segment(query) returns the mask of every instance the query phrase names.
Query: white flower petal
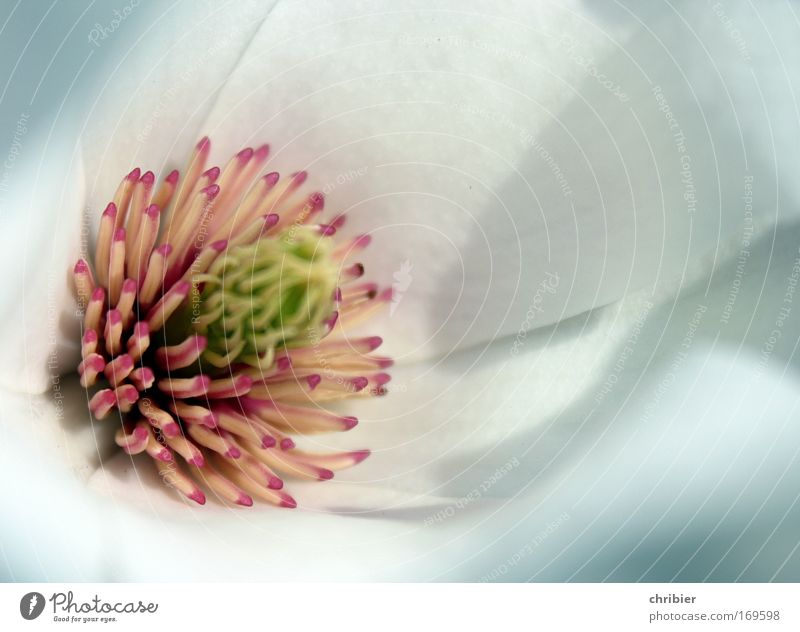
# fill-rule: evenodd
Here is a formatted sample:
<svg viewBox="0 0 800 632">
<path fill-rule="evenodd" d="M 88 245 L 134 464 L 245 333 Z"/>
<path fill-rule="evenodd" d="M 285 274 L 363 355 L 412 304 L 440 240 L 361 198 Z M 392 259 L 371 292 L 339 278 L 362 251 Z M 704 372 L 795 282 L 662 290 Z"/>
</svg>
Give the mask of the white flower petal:
<svg viewBox="0 0 800 632">
<path fill-rule="evenodd" d="M 275 1 L 214 2 L 210 0 L 162 5 L 140 5 L 126 24 L 137 33 L 137 37 L 122 44 L 112 40 L 102 45 L 107 48 L 129 45 L 118 65 L 108 70 L 106 83 L 99 88 L 91 107 L 92 115 L 83 137 L 88 178 L 88 205 L 99 214 L 110 200 L 118 183 L 134 167 L 164 175 L 173 168 L 183 169 L 192 148 L 199 138 L 198 130 L 215 100 L 217 92 L 224 84 L 262 20 L 269 14 Z"/>
<path fill-rule="evenodd" d="M 746 172 L 759 182 L 758 219 L 774 217 L 778 196 L 796 190 L 795 179 L 780 178 L 794 171 L 799 151 L 789 140 L 799 134 L 788 72 L 800 57 L 789 7 L 730 8 L 732 18 L 747 27 L 748 64 L 737 54 L 736 43 L 711 9 L 699 3 L 644 9 L 645 21 L 622 7 L 593 10 L 578 3 L 510 3 L 488 7 L 482 2 L 370 2 L 348 1 L 322 7 L 312 2 L 280 3 L 267 18 L 222 92 L 203 130 L 217 140 L 220 161 L 241 146 L 270 140 L 274 147 L 273 167 L 283 172 L 307 168 L 336 211 L 349 210 L 352 221 L 347 231 L 373 233 L 376 245 L 365 253 L 370 273 L 396 288 L 395 310 L 384 326 L 397 354 L 412 358 L 430 356 L 556 321 L 620 298 L 632 289 L 657 286 L 684 273 L 684 264 L 712 252 L 739 224 Z M 558 293 L 539 302 L 536 289 L 549 273 L 559 276 Z"/>
<path fill-rule="evenodd" d="M 80 158 L 69 143 L 52 140 L 34 161 L 29 150 L 26 161 L 16 166 L 11 189 L 5 202 L 12 211 L 3 222 L 3 241 L 0 247 L 0 265 L 4 271 L 4 288 L 1 309 L 5 323 L 0 333 L 0 344 L 4 351 L 4 359 L 0 364 L 0 384 L 16 390 L 37 393 L 47 389 L 51 379 L 74 369 L 78 361 L 79 319 L 71 285 L 72 269 L 81 252 L 83 240 L 89 238 L 82 229 L 83 191 L 83 171 Z"/>
</svg>

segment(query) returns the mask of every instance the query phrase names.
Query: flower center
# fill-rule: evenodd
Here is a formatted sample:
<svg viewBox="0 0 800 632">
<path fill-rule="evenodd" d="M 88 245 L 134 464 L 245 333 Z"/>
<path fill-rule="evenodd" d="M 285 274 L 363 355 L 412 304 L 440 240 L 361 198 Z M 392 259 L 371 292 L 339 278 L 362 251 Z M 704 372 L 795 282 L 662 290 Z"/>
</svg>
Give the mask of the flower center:
<svg viewBox="0 0 800 632">
<path fill-rule="evenodd" d="M 206 273 L 193 276 L 192 329 L 209 340 L 202 359 L 217 367 L 225 367 L 237 361 L 259 367 L 271 365 L 276 348 L 306 346 L 323 337 L 322 327 L 334 310 L 334 295 L 338 280 L 338 265 L 332 257 L 331 240 L 323 238 L 319 231 L 307 226 L 292 226 L 275 237 L 261 239 L 253 243 L 230 248 L 216 260 Z"/>
</svg>

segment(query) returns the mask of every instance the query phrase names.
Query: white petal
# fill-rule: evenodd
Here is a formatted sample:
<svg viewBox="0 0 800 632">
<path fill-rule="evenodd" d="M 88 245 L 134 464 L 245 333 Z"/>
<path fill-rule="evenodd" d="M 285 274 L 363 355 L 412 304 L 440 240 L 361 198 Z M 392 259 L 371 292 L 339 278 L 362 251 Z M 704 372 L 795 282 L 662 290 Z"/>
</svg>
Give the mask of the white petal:
<svg viewBox="0 0 800 632">
<path fill-rule="evenodd" d="M 89 206 L 99 214 L 110 200 L 119 181 L 134 167 L 165 174 L 172 168 L 183 169 L 192 147 L 199 139 L 198 130 L 235 64 L 248 46 L 253 33 L 272 8 L 274 1 L 258 2 L 251 0 L 224 3 L 202 0 L 197 2 L 139 6 L 125 23 L 127 30 L 102 43 L 103 49 L 112 49 L 117 65 L 107 70 L 105 83 L 98 88 L 83 138 L 88 177 L 87 183 Z M 137 37 L 117 43 L 116 38 L 132 31 Z"/>
<path fill-rule="evenodd" d="M 352 218 L 348 232 L 372 232 L 376 244 L 365 254 L 370 273 L 398 290 L 393 313 L 384 326 L 397 355 L 428 356 L 544 325 L 618 299 L 633 288 L 658 286 L 684 273 L 684 264 L 712 252 L 742 221 L 743 177 L 749 172 L 759 184 L 757 219 L 775 216 L 778 196 L 794 192 L 798 148 L 790 140 L 799 134 L 789 73 L 800 57 L 789 7 L 730 8 L 734 24 L 747 24 L 747 62 L 717 15 L 703 4 L 643 9 L 644 21 L 624 8 L 593 10 L 580 3 L 510 3 L 490 7 L 480 2 L 411 2 L 398 9 L 394 3 L 345 1 L 323 7 L 313 2 L 281 3 L 265 21 L 222 93 L 204 129 L 217 141 L 220 161 L 239 147 L 268 140 L 274 143 L 273 167 L 283 172 L 307 168 L 335 211 L 348 210 Z M 558 292 L 543 299 L 536 292 L 549 273 L 559 277 Z"/>
<path fill-rule="evenodd" d="M 60 139 L 52 139 L 34 160 L 30 151 L 16 168 L 6 203 L 11 210 L 4 219 L 0 252 L 4 284 L 2 304 L 4 323 L 0 336 L 4 357 L 0 365 L 0 383 L 16 390 L 41 393 L 48 387 L 51 378 L 74 369 L 78 360 L 79 318 L 72 290 L 71 278 L 73 266 L 84 249 L 88 234 L 84 232 L 82 223 L 83 195 L 83 171 L 79 155 L 71 144 Z"/>
<path fill-rule="evenodd" d="M 0 405 L 3 411 L 3 423 L 0 429 L 0 496 L 4 517 L 0 524 L 0 548 L 3 554 L 3 577 L 15 581 L 70 581 L 111 579 L 106 573 L 108 561 L 103 520 L 111 507 L 87 492 L 85 482 L 97 464 L 97 448 L 87 414 L 78 411 L 69 396 L 70 387 L 59 384 L 52 396 L 22 395 L 0 390 Z M 65 394 L 67 403 L 59 396 Z"/>
</svg>

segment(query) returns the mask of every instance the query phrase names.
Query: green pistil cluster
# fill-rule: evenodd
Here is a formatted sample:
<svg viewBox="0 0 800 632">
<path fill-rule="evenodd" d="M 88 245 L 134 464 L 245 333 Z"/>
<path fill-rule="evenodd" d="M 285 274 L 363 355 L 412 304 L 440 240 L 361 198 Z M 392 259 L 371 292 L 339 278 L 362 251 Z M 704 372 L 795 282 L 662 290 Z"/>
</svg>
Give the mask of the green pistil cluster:
<svg viewBox="0 0 800 632">
<path fill-rule="evenodd" d="M 277 348 L 304 346 L 319 338 L 325 321 L 331 316 L 334 306 L 333 298 L 338 279 L 338 268 L 331 256 L 332 240 L 321 237 L 318 230 L 302 226 L 293 226 L 273 238 L 263 238 L 252 244 L 232 247 L 218 257 L 206 273 L 194 277 L 195 284 L 202 286 L 197 317 L 191 318 L 195 332 L 205 335 L 209 343 L 202 359 L 217 367 L 226 367 L 236 361 L 262 367 L 271 365 Z"/>
</svg>

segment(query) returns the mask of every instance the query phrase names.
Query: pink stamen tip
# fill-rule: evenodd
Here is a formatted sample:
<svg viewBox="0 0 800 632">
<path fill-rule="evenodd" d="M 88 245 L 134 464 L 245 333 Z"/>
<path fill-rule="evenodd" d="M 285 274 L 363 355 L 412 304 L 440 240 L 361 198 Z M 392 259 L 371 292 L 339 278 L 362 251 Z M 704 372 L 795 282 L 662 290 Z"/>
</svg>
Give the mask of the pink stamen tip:
<svg viewBox="0 0 800 632">
<path fill-rule="evenodd" d="M 337 227 L 337 229 L 341 229 L 344 225 L 346 222 L 346 216 L 347 215 L 343 214 L 338 216 L 330 223 L 333 225 Z"/>
<path fill-rule="evenodd" d="M 291 365 L 291 361 L 289 357 L 285 357 L 278 358 L 277 363 L 277 370 L 282 371 L 287 370 Z"/>
<path fill-rule="evenodd" d="M 189 291 L 191 284 L 189 281 L 180 281 L 173 286 L 176 293 L 185 294 Z M 206 377 L 208 376 L 203 376 Z"/>
<path fill-rule="evenodd" d="M 366 459 L 371 455 L 371 451 L 368 449 L 361 450 L 355 451 L 351 453 L 354 460 L 354 465 L 362 462 Z"/>
<path fill-rule="evenodd" d="M 308 175 L 306 171 L 300 171 L 295 173 L 291 176 L 294 182 L 294 184 L 298 186 L 304 183 Z"/>
<path fill-rule="evenodd" d="M 87 272 L 89 268 L 87 262 L 83 259 L 79 259 L 76 263 L 74 269 L 74 273 L 83 273 Z"/>
<path fill-rule="evenodd" d="M 271 172 L 267 174 L 263 177 L 265 182 L 268 186 L 273 187 L 279 180 L 280 176 L 278 172 Z"/>
<path fill-rule="evenodd" d="M 113 238 L 115 242 L 125 241 L 126 237 L 126 232 L 124 228 L 120 228 L 115 231 Z"/>
<path fill-rule="evenodd" d="M 149 434 L 146 428 L 140 427 L 136 427 L 133 432 L 134 436 L 141 441 L 148 439 Z"/>
<path fill-rule="evenodd" d="M 353 428 L 358 424 L 358 419 L 355 417 L 350 416 L 346 417 L 343 417 L 342 420 L 345 426 L 345 430 L 349 430 Z"/>
<path fill-rule="evenodd" d="M 358 277 L 363 276 L 365 269 L 363 263 L 356 263 L 351 266 L 347 271 L 350 276 L 354 277 Z"/>
<path fill-rule="evenodd" d="M 155 176 L 153 172 L 151 171 L 147 171 L 141 178 L 141 182 L 147 185 L 149 185 L 153 184 L 155 180 Z"/>
<path fill-rule="evenodd" d="M 281 440 L 280 444 L 280 448 L 283 450 L 287 450 L 294 449 L 296 446 L 295 442 L 290 438 L 285 438 Z"/>
<path fill-rule="evenodd" d="M 387 383 L 391 381 L 391 376 L 387 373 L 377 373 L 373 378 L 375 382 L 378 386 L 382 386 Z"/>
<path fill-rule="evenodd" d="M 163 461 L 165 462 L 169 462 L 173 461 L 173 457 L 171 453 L 168 449 L 164 448 L 164 449 L 160 450 L 158 454 L 158 458 Z"/>
<path fill-rule="evenodd" d="M 237 155 L 237 157 L 240 161 L 245 162 L 249 161 L 253 155 L 254 152 L 253 149 L 248 147 L 240 151 Z"/>
<path fill-rule="evenodd" d="M 178 170 L 174 170 L 169 173 L 169 174 L 165 179 L 165 181 L 172 185 L 176 184 L 179 178 L 179 172 Z"/>
<path fill-rule="evenodd" d="M 367 342 L 370 349 L 370 351 L 374 350 L 381 346 L 383 342 L 382 338 L 378 336 L 374 336 L 368 338 Z"/>
<path fill-rule="evenodd" d="M 146 214 L 151 218 L 157 218 L 160 214 L 160 210 L 158 206 L 154 204 L 150 205 L 146 211 Z"/>
<path fill-rule="evenodd" d="M 271 436 L 267 435 L 262 438 L 261 445 L 262 448 L 267 449 L 275 446 L 277 442 L 275 438 Z"/>
<path fill-rule="evenodd" d="M 204 505 L 206 502 L 206 498 L 202 491 L 197 490 L 188 495 L 187 497 L 201 505 Z"/>
<path fill-rule="evenodd" d="M 168 257 L 171 253 L 173 249 L 172 245 L 168 244 L 163 244 L 155 249 L 155 252 L 164 257 Z"/>
<path fill-rule="evenodd" d="M 127 179 L 130 181 L 138 181 L 141 173 L 140 168 L 136 167 L 138 168 L 135 168 L 128 174 Z"/>
<path fill-rule="evenodd" d="M 342 289 L 337 287 L 335 291 L 334 292 L 333 300 L 336 302 L 341 302 L 342 300 Z"/>
<path fill-rule="evenodd" d="M 312 390 L 316 388 L 320 384 L 321 380 L 321 376 L 316 374 L 306 376 L 306 380 L 310 389 Z"/>
<path fill-rule="evenodd" d="M 120 368 L 124 371 L 127 371 L 133 368 L 134 363 L 132 358 L 127 354 L 122 354 L 124 355 L 118 356 L 120 364 Z"/>
<path fill-rule="evenodd" d="M 297 502 L 291 497 L 287 495 L 283 499 L 280 503 L 282 507 L 293 509 L 297 507 Z"/>
<path fill-rule="evenodd" d="M 327 224 L 323 224 L 319 226 L 320 232 L 322 236 L 331 236 L 336 233 L 336 229 L 333 225 Z"/>
<path fill-rule="evenodd" d="M 352 380 L 352 384 L 354 388 L 358 391 L 362 390 L 368 386 L 369 381 L 366 377 L 360 376 L 362 377 L 357 377 Z"/>
<path fill-rule="evenodd" d="M 379 299 L 383 301 L 387 301 L 388 302 L 392 300 L 393 296 L 393 292 L 392 288 L 387 288 L 379 295 Z"/>
<path fill-rule="evenodd" d="M 177 423 L 168 423 L 163 426 L 162 429 L 164 433 L 167 437 L 176 437 L 181 434 L 180 427 Z"/>
<path fill-rule="evenodd" d="M 313 208 L 313 210 L 318 211 L 324 209 L 325 199 L 323 192 L 314 192 L 309 197 L 309 201 Z"/>
<path fill-rule="evenodd" d="M 212 182 L 216 180 L 220 174 L 220 168 L 215 166 L 205 171 L 202 175 L 207 178 Z"/>
<path fill-rule="evenodd" d="M 117 213 L 117 209 L 115 204 L 112 202 L 107 205 L 107 206 L 103 213 L 103 216 L 115 218 Z"/>
<path fill-rule="evenodd" d="M 227 450 L 225 454 L 226 457 L 233 459 L 237 459 L 241 457 L 241 452 L 237 447 L 233 446 Z"/>
<path fill-rule="evenodd" d="M 334 475 L 333 471 L 324 468 L 320 468 L 318 474 L 319 480 L 328 480 L 333 479 Z"/>
<path fill-rule="evenodd" d="M 237 501 L 238 504 L 249 507 L 253 505 L 253 501 L 251 497 L 245 494 L 240 494 L 240 495 Z"/>
<path fill-rule="evenodd" d="M 212 200 L 220 193 L 220 188 L 217 184 L 213 184 L 201 190 L 201 193 L 205 194 L 208 199 Z"/>
<path fill-rule="evenodd" d="M 269 214 L 265 216 L 265 224 L 264 229 L 268 229 L 272 227 L 277 224 L 280 218 L 278 214 Z"/>
<path fill-rule="evenodd" d="M 372 239 L 370 235 L 365 234 L 356 238 L 355 244 L 359 247 L 364 248 L 370 244 Z"/>
<path fill-rule="evenodd" d="M 228 240 L 220 240 L 213 242 L 210 246 L 212 249 L 218 252 L 223 252 L 226 248 L 228 244 Z"/>
<path fill-rule="evenodd" d="M 118 324 L 122 322 L 122 317 L 120 311 L 116 309 L 113 309 L 108 311 L 107 317 L 110 324 L 114 325 Z"/>
<path fill-rule="evenodd" d="M 102 357 L 96 355 L 87 359 L 87 366 L 95 370 L 99 373 L 101 371 L 106 367 L 105 362 Z"/>
<path fill-rule="evenodd" d="M 205 460 L 203 456 L 202 455 L 198 455 L 198 456 L 192 458 L 187 461 L 188 463 L 197 467 L 204 467 L 205 465 Z"/>
<path fill-rule="evenodd" d="M 197 150 L 203 152 L 210 150 L 210 142 L 209 137 L 205 136 L 197 143 L 196 148 Z"/>
<path fill-rule="evenodd" d="M 382 368 L 387 368 L 393 366 L 394 362 L 394 360 L 390 358 L 382 358 L 379 362 L 379 367 Z"/>
<path fill-rule="evenodd" d="M 93 301 L 104 301 L 105 297 L 105 291 L 102 287 L 98 287 L 92 292 L 91 299 Z"/>
<path fill-rule="evenodd" d="M 136 291 L 137 287 L 137 282 L 133 279 L 126 279 L 123 283 L 122 287 L 122 291 L 126 293 L 131 293 Z"/>
<path fill-rule="evenodd" d="M 265 144 L 256 149 L 254 155 L 257 160 L 262 160 L 266 159 L 269 154 L 270 150 L 270 146 L 267 144 Z"/>
<path fill-rule="evenodd" d="M 283 488 L 284 484 L 283 480 L 275 476 L 270 476 L 268 482 L 268 488 L 275 490 L 279 490 Z"/>
<path fill-rule="evenodd" d="M 336 324 L 338 320 L 339 315 L 339 311 L 334 311 L 332 315 L 325 322 L 325 323 L 329 329 L 332 329 Z"/>
<path fill-rule="evenodd" d="M 93 329 L 89 329 L 84 332 L 83 341 L 86 343 L 90 343 L 97 342 L 98 338 L 97 332 Z"/>
</svg>

